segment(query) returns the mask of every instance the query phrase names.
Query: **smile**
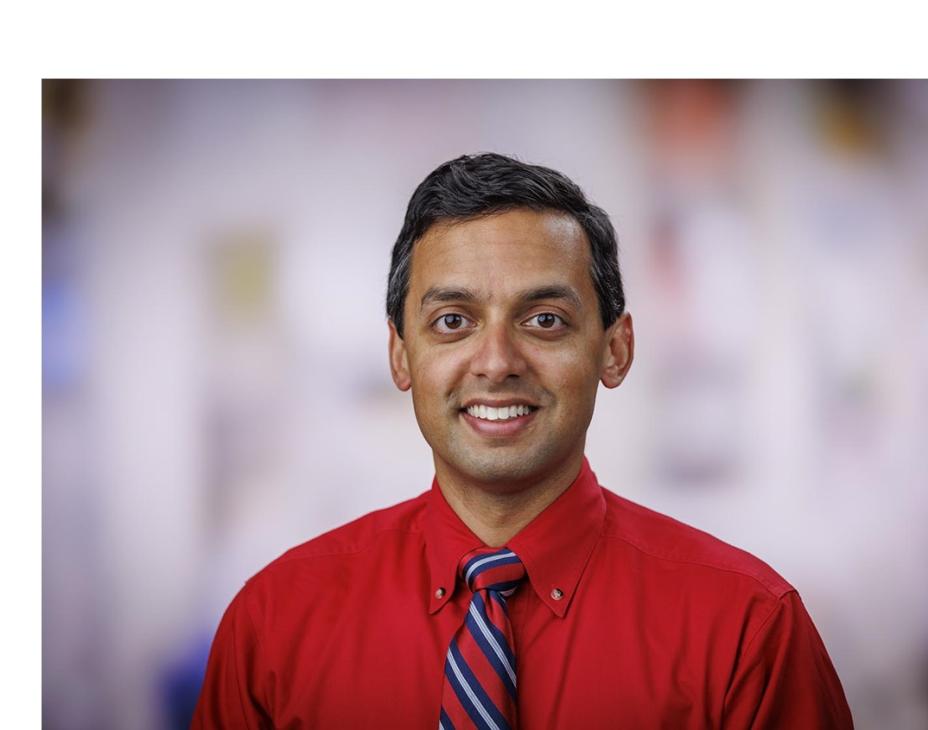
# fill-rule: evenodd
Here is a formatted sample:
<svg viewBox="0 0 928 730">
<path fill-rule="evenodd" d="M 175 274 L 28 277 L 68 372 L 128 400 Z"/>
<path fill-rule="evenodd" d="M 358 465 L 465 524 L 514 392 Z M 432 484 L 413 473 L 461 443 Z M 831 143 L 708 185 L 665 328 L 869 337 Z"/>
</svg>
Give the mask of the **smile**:
<svg viewBox="0 0 928 730">
<path fill-rule="evenodd" d="M 518 405 L 495 407 L 475 404 L 470 406 L 465 409 L 468 415 L 479 419 L 491 421 L 505 421 L 527 415 L 536 409 L 526 405 Z"/>
<path fill-rule="evenodd" d="M 517 437 L 531 428 L 538 413 L 540 407 L 521 403 L 489 405 L 485 403 L 472 402 L 460 410 L 460 416 L 473 432 L 483 438 L 487 438 L 497 442 L 500 438 L 507 441 Z"/>
</svg>

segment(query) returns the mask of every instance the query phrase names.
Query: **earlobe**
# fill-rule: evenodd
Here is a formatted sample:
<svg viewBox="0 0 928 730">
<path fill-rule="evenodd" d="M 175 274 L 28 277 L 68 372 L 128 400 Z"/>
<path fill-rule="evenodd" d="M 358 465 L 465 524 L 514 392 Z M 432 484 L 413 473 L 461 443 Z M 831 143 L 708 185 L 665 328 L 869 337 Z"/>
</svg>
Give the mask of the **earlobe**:
<svg viewBox="0 0 928 730">
<path fill-rule="evenodd" d="M 603 367 L 601 371 L 601 382 L 608 388 L 614 388 L 621 384 L 631 366 L 634 354 L 634 334 L 631 313 L 625 312 L 608 329 L 604 352 Z"/>
<path fill-rule="evenodd" d="M 404 340 L 398 333 L 392 320 L 388 320 L 389 334 L 389 358 L 392 378 L 397 388 L 402 391 L 407 391 L 411 386 L 411 379 L 409 375 L 408 359 Z"/>
</svg>

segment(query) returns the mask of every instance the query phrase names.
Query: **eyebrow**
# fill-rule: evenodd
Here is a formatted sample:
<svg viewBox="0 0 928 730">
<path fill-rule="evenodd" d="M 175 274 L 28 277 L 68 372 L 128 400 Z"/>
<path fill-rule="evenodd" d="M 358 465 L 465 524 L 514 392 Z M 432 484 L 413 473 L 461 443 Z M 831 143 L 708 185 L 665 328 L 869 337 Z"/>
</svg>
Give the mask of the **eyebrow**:
<svg viewBox="0 0 928 730">
<path fill-rule="evenodd" d="M 529 303 L 543 300 L 556 299 L 566 300 L 578 309 L 582 308 L 581 299 L 572 287 L 561 285 L 546 285 L 521 292 L 516 296 L 522 303 Z M 468 289 L 440 287 L 433 286 L 428 289 L 423 296 L 420 303 L 420 312 L 428 303 L 439 302 L 476 302 L 479 298 L 476 293 Z"/>
<path fill-rule="evenodd" d="M 468 289 L 448 288 L 432 286 L 428 289 L 423 296 L 420 303 L 420 311 L 424 308 L 426 304 L 434 302 L 457 302 L 461 301 L 472 302 L 478 300 L 476 294 Z"/>
<path fill-rule="evenodd" d="M 519 299 L 527 303 L 532 302 L 550 299 L 558 299 L 565 300 L 569 302 L 578 309 L 582 309 L 582 304 L 579 296 L 573 288 L 569 286 L 557 285 L 547 285 L 523 292 L 519 295 Z"/>
</svg>

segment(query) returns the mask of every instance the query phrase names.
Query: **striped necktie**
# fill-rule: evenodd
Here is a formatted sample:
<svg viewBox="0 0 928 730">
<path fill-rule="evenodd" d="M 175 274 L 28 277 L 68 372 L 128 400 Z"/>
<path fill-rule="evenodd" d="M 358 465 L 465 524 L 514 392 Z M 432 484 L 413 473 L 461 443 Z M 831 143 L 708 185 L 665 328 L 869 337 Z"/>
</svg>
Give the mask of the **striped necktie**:
<svg viewBox="0 0 928 730">
<path fill-rule="evenodd" d="M 519 557 L 507 548 L 479 548 L 464 556 L 458 571 L 473 593 L 465 620 L 452 639 L 446 657 L 439 730 L 459 730 L 463 728 L 479 728 L 483 730 L 514 730 L 517 726 L 517 687 L 513 637 L 509 619 L 506 599 L 514 592 L 525 575 L 525 569 Z"/>
</svg>

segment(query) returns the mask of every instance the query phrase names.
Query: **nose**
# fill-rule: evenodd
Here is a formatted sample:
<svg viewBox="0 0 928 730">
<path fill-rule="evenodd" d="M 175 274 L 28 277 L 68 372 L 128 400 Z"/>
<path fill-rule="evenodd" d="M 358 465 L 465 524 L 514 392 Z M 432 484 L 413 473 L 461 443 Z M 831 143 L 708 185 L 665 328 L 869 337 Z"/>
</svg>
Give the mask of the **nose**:
<svg viewBox="0 0 928 730">
<path fill-rule="evenodd" d="M 472 375 L 485 377 L 492 383 L 502 383 L 511 377 L 520 377 L 526 372 L 527 364 L 519 345 L 508 323 L 487 323 L 475 339 L 476 349 L 471 359 L 470 370 Z"/>
</svg>

